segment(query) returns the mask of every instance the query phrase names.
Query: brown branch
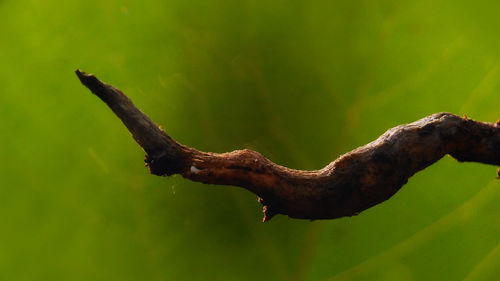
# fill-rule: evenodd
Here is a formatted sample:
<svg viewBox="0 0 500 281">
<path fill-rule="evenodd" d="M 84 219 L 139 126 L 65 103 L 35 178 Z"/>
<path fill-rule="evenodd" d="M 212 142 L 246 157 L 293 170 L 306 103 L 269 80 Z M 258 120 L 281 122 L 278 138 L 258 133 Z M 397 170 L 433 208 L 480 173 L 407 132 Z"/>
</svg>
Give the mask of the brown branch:
<svg viewBox="0 0 500 281">
<path fill-rule="evenodd" d="M 276 214 L 285 214 L 292 218 L 311 219 L 329 219 L 355 215 L 368 208 L 387 200 L 401 188 L 413 174 L 432 164 L 448 153 L 459 161 L 472 161 L 495 165 L 500 165 L 500 121 L 496 123 L 482 123 L 448 113 L 437 113 L 410 124 L 402 125 L 390 129 L 376 140 L 341 156 L 321 170 L 309 171 L 294 170 L 275 164 L 257 152 L 245 149 L 221 154 L 200 151 L 177 143 L 135 106 L 128 97 L 112 86 L 103 83 L 94 76 L 77 70 L 76 73 L 83 84 L 108 105 L 123 122 L 138 143 L 146 151 L 146 162 L 151 173 L 157 175 L 167 175 L 180 174 L 185 178 L 202 183 L 240 186 L 260 196 L 259 200 L 264 206 L 264 222 L 270 219 Z"/>
</svg>

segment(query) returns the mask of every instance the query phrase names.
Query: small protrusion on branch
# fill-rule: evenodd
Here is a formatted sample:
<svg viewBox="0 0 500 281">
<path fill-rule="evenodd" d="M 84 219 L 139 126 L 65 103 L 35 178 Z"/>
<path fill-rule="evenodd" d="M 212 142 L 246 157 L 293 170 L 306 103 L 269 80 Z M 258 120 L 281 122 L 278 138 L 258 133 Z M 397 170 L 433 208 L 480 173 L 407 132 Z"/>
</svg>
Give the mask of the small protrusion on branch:
<svg viewBox="0 0 500 281">
<path fill-rule="evenodd" d="M 322 169 L 313 171 L 294 170 L 275 164 L 257 152 L 245 149 L 221 154 L 200 151 L 180 144 L 170 137 L 141 111 L 120 91 L 110 85 L 103 83 L 94 76 L 77 70 L 80 81 L 109 106 L 131 132 L 134 138 L 147 154 L 145 162 L 152 174 L 159 175 L 181 174 L 185 178 L 202 183 L 240 186 L 256 194 L 263 205 L 264 223 L 277 214 L 283 214 L 293 218 L 310 219 L 329 219 L 355 215 L 388 199 L 400 189 L 413 174 L 423 169 L 448 154 L 460 161 L 471 161 L 500 166 L 500 120 L 495 123 L 487 123 L 471 120 L 467 116 L 461 117 L 448 113 L 436 113 L 415 122 L 390 129 L 376 140 L 343 155 Z"/>
<path fill-rule="evenodd" d="M 277 213 L 273 209 L 265 200 L 259 197 L 257 201 L 263 205 L 263 209 L 262 211 L 264 215 L 262 221 L 262 222 L 266 222 L 273 218 Z"/>
</svg>

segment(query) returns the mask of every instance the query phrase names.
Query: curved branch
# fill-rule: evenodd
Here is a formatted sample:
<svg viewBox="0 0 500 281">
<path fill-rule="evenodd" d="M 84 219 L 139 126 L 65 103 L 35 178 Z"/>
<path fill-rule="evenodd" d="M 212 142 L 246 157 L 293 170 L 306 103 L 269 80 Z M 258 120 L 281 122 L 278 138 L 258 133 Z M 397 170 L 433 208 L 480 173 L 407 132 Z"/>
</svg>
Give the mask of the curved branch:
<svg viewBox="0 0 500 281">
<path fill-rule="evenodd" d="M 129 98 L 112 86 L 103 83 L 94 76 L 77 70 L 76 73 L 83 84 L 108 105 L 127 127 L 137 142 L 147 153 L 145 161 L 151 173 L 157 175 L 181 174 L 185 178 L 202 183 L 240 186 L 258 195 L 260 201 L 264 206 L 264 221 L 268 220 L 276 214 L 285 214 L 292 218 L 311 219 L 330 219 L 355 215 L 390 198 L 407 182 L 409 177 L 440 159 L 447 153 L 459 161 L 472 161 L 495 165 L 500 165 L 500 121 L 496 123 L 487 123 L 475 121 L 448 113 L 437 113 L 410 124 L 401 125 L 390 129 L 374 141 L 341 156 L 321 170 L 309 171 L 294 170 L 275 164 L 257 152 L 245 149 L 221 154 L 200 151 L 177 143 L 133 104 Z"/>
</svg>

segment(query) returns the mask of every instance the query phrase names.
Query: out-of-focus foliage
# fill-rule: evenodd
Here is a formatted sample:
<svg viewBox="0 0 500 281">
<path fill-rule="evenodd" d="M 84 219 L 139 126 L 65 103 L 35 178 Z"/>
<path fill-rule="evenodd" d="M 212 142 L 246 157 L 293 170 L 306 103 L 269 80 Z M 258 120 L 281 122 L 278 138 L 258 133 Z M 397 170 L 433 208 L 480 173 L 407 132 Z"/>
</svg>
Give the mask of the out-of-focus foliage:
<svg viewBox="0 0 500 281">
<path fill-rule="evenodd" d="M 302 169 L 319 169 L 341 154 L 374 139 L 390 127 L 415 120 L 434 112 L 447 111 L 486 121 L 496 121 L 500 116 L 500 22 L 498 1 L 268 1 L 192 1 L 170 0 L 117 1 L 5 0 L 0 2 L 0 90 L 1 164 L 0 213 L 0 279 L 5 280 L 377 280 L 497 280 L 500 269 L 500 182 L 495 180 L 495 167 L 472 163 L 460 164 L 448 157 L 415 176 L 394 198 L 353 218 L 311 222 L 278 217 L 263 225 L 257 197 L 238 188 L 210 186 L 186 181 L 179 177 L 163 178 L 150 176 L 141 163 L 143 153 L 116 117 L 77 80 L 73 72 L 77 67 L 93 73 L 127 93 L 137 104 L 180 142 L 204 150 L 223 152 L 241 148 L 254 148 L 281 165 Z"/>
</svg>

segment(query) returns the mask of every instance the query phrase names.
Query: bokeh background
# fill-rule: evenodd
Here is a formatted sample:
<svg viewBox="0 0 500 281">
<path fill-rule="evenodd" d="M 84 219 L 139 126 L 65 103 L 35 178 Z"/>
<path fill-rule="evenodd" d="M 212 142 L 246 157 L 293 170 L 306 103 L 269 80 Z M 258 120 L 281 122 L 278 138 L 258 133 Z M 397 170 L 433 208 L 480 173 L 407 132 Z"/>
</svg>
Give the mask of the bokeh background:
<svg viewBox="0 0 500 281">
<path fill-rule="evenodd" d="M 204 1 L 159 0 L 125 1 L 4 0 L 0 2 L 0 151 L 1 155 L 0 222 L 0 280 L 220 280 L 497 280 L 500 270 L 500 181 L 495 180 L 497 168 L 475 163 L 458 164 L 449 156 L 410 179 L 409 183 L 390 200 L 351 218 L 311 222 L 278 216 L 263 225 L 261 207 L 253 194 L 239 188 L 204 185 L 187 181 L 178 176 L 163 178 L 149 175 L 142 162 L 144 154 L 110 110 L 77 81 L 74 70 L 80 67 L 123 90 L 176 140 L 202 150 L 222 152 L 243 148 L 256 149 L 277 163 L 299 169 L 319 169 L 343 153 L 373 140 L 390 127 L 422 118 L 434 112 L 447 111 L 490 122 L 500 119 L 500 1 L 471 1 L 284 1 L 280 0 Z"/>
</svg>

